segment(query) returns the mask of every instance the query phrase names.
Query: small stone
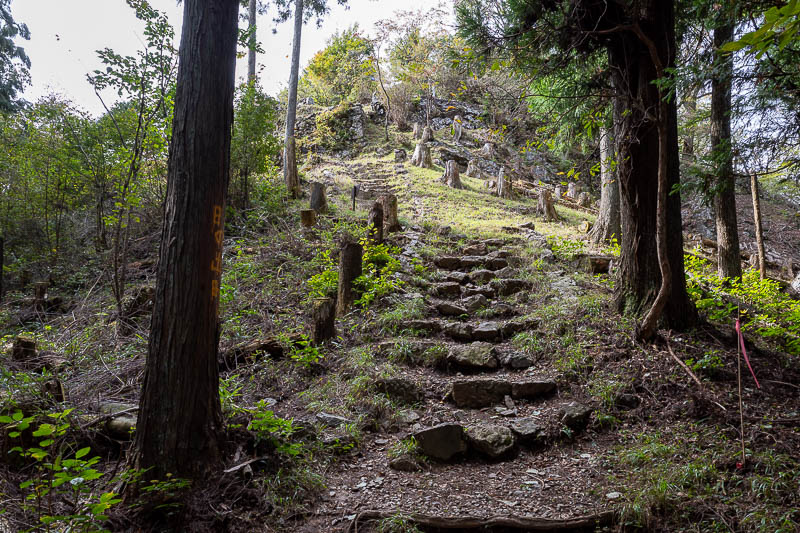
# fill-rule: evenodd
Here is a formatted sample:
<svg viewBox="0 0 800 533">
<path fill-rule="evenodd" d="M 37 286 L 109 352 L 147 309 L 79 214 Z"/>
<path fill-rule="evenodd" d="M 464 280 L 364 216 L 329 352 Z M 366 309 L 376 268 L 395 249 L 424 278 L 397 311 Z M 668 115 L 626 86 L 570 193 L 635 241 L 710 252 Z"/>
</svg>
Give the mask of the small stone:
<svg viewBox="0 0 800 533">
<path fill-rule="evenodd" d="M 543 442 L 546 437 L 545 429 L 536 419 L 530 418 L 522 418 L 513 422 L 510 427 L 513 432 L 518 435 L 523 442 L 529 445 L 540 444 Z M 537 471 L 531 472 L 529 469 L 528 473 L 533 473 L 538 475 Z"/>
<path fill-rule="evenodd" d="M 513 352 L 504 355 L 501 360 L 503 366 L 514 369 L 523 369 L 531 367 L 535 364 L 535 360 L 530 355 L 520 352 Z"/>
<path fill-rule="evenodd" d="M 414 458 L 407 455 L 402 455 L 395 458 L 391 459 L 389 463 L 389 467 L 394 470 L 406 472 L 416 472 L 422 469 L 419 464 Z"/>
<path fill-rule="evenodd" d="M 606 498 L 610 500 L 615 500 L 621 498 L 622 494 L 619 492 L 611 492 L 606 494 Z"/>
<path fill-rule="evenodd" d="M 556 383 L 552 381 L 540 380 L 541 381 L 532 380 L 511 384 L 512 390 L 511 396 L 515 399 L 524 399 L 528 400 L 535 399 L 552 392 L 556 389 Z"/>
<path fill-rule="evenodd" d="M 495 349 L 493 345 L 485 342 L 475 342 L 464 346 L 454 346 L 451 348 L 447 358 L 448 363 L 461 367 L 469 369 L 495 369 L 499 367 L 495 354 Z"/>
<path fill-rule="evenodd" d="M 472 313 L 482 308 L 486 307 L 489 303 L 488 298 L 482 294 L 477 294 L 463 299 L 462 303 L 468 312 Z"/>
<path fill-rule="evenodd" d="M 488 254 L 488 246 L 484 243 L 479 243 L 472 245 L 468 246 L 463 250 L 463 254 L 467 256 L 480 256 Z"/>
<path fill-rule="evenodd" d="M 449 323 L 444 328 L 444 333 L 457 341 L 468 342 L 473 340 L 472 327 L 470 324 L 460 323 Z"/>
<path fill-rule="evenodd" d="M 454 403 L 460 407 L 478 408 L 491 406 L 502 402 L 503 398 L 507 395 L 511 394 L 511 386 L 508 382 L 499 380 L 474 379 L 472 380 L 458 380 L 453 382 L 451 396 Z"/>
<path fill-rule="evenodd" d="M 352 421 L 344 417 L 339 416 L 327 413 L 316 413 L 316 419 L 321 423 L 328 427 L 339 427 L 339 426 L 352 423 Z"/>
<path fill-rule="evenodd" d="M 472 335 L 475 340 L 491 341 L 497 339 L 501 335 L 500 327 L 497 323 L 485 322 L 480 324 L 475 328 L 473 330 Z"/>
<path fill-rule="evenodd" d="M 491 458 L 497 458 L 505 455 L 509 453 L 514 449 L 516 442 L 515 436 L 510 429 L 504 426 L 485 424 L 481 424 L 469 429 L 467 433 L 470 445 L 479 452 Z"/>
<path fill-rule="evenodd" d="M 443 460 L 448 460 L 458 454 L 466 451 L 467 447 L 464 434 L 463 427 L 457 424 L 441 424 L 413 434 L 421 452 L 430 457 Z"/>
<path fill-rule="evenodd" d="M 477 284 L 482 284 L 488 282 L 496 277 L 496 275 L 493 271 L 485 269 L 471 271 L 468 276 L 470 281 Z"/>
<path fill-rule="evenodd" d="M 436 304 L 436 309 L 439 314 L 446 316 L 459 316 L 463 315 L 468 314 L 468 310 L 465 308 L 450 302 L 441 302 Z"/>
<path fill-rule="evenodd" d="M 559 408 L 558 416 L 561 423 L 576 432 L 585 429 L 588 424 L 592 409 L 576 402 L 571 402 Z"/>
<path fill-rule="evenodd" d="M 504 403 L 508 409 L 514 409 L 515 405 L 513 400 L 511 396 L 507 395 L 504 398 Z M 513 384 L 512 386 L 512 391 L 513 389 Z"/>
<path fill-rule="evenodd" d="M 461 284 L 454 282 L 445 282 L 439 283 L 433 285 L 431 289 L 431 293 L 436 296 L 441 297 L 456 297 L 460 295 L 461 291 Z"/>
</svg>

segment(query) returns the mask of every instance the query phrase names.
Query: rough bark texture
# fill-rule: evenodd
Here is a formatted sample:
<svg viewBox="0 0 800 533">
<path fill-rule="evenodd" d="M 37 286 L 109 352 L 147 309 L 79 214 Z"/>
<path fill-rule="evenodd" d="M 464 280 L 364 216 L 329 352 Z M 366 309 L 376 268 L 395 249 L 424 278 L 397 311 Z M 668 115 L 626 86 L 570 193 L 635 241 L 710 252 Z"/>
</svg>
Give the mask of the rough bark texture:
<svg viewBox="0 0 800 533">
<path fill-rule="evenodd" d="M 432 168 L 433 166 L 430 147 L 423 142 L 417 144 L 411 160 L 412 165 L 424 168 Z"/>
<path fill-rule="evenodd" d="M 461 182 L 457 163 L 453 160 L 448 160 L 445 164 L 445 171 L 440 179 L 441 183 L 445 184 L 449 187 L 457 189 L 462 189 L 464 188 Z"/>
<path fill-rule="evenodd" d="M 590 238 L 593 243 L 600 245 L 608 243 L 613 238 L 620 239 L 620 207 L 619 184 L 615 174 L 611 169 L 610 159 L 614 157 L 612 140 L 610 132 L 604 128 L 601 132 L 600 147 L 601 193 L 600 203 L 597 220 L 590 233 Z"/>
<path fill-rule="evenodd" d="M 305 209 L 300 211 L 301 223 L 303 227 L 309 228 L 315 225 L 317 220 L 316 213 L 315 209 Z"/>
<path fill-rule="evenodd" d="M 577 204 L 581 207 L 588 208 L 591 204 L 591 196 L 586 192 L 580 192 L 577 199 Z"/>
<path fill-rule="evenodd" d="M 462 118 L 460 115 L 456 115 L 454 119 L 453 126 L 453 133 L 454 131 L 453 138 L 454 142 L 459 143 L 461 139 L 463 133 L 463 129 Z"/>
<path fill-rule="evenodd" d="M 504 167 L 501 167 L 497 179 L 497 192 L 499 197 L 503 198 L 508 199 L 512 198 L 512 187 L 511 183 L 509 179 L 506 175 Z"/>
<path fill-rule="evenodd" d="M 416 140 L 420 140 L 422 137 L 422 126 L 419 122 L 415 122 L 413 126 L 413 139 Z"/>
<path fill-rule="evenodd" d="M 325 188 L 325 184 L 317 182 L 313 182 L 311 185 L 310 206 L 317 213 L 323 214 L 328 212 L 328 207 Z"/>
<path fill-rule="evenodd" d="M 571 182 L 568 184 L 567 197 L 575 201 L 578 197 L 581 191 L 581 188 L 579 184 L 575 182 Z"/>
<path fill-rule="evenodd" d="M 249 0 L 248 13 L 248 30 L 250 34 L 248 56 L 248 82 L 252 84 L 255 82 L 256 76 L 256 50 L 257 42 L 255 30 L 257 18 L 257 0 Z"/>
<path fill-rule="evenodd" d="M 494 149 L 492 144 L 490 143 L 485 143 L 481 149 L 480 151 L 480 155 L 487 158 L 493 158 L 495 155 Z"/>
<path fill-rule="evenodd" d="M 322 298 L 314 300 L 314 305 L 312 313 L 312 340 L 315 345 L 319 345 L 330 339 L 335 338 L 336 334 L 335 328 L 336 306 L 335 300 L 331 298 Z"/>
<path fill-rule="evenodd" d="M 3 299 L 4 289 L 4 280 L 3 276 L 4 266 L 4 238 L 0 235 L 0 303 Z"/>
<path fill-rule="evenodd" d="M 33 359 L 37 356 L 36 341 L 28 337 L 16 337 L 12 345 L 12 360 L 19 362 L 29 361 Z"/>
<path fill-rule="evenodd" d="M 733 171 L 731 143 L 731 81 L 733 73 L 733 60 L 731 55 L 717 52 L 714 57 L 714 75 L 712 79 L 711 118 L 711 143 L 716 164 L 716 184 L 713 202 L 715 215 L 718 249 L 718 275 L 723 278 L 741 278 L 742 274 L 736 212 L 735 189 L 735 179 Z M 733 24 L 724 24 L 714 29 L 714 46 L 717 51 L 725 43 L 733 40 Z"/>
<path fill-rule="evenodd" d="M 398 218 L 398 201 L 395 195 L 388 194 L 380 197 L 379 201 L 381 202 L 383 208 L 384 222 L 384 230 L 386 233 L 398 231 L 402 229 Z"/>
<path fill-rule="evenodd" d="M 617 148 L 617 176 L 620 182 L 621 220 L 621 245 L 620 272 L 615 294 L 618 309 L 624 314 L 641 315 L 654 300 L 661 284 L 656 237 L 658 190 L 658 165 L 659 141 L 656 123 L 645 111 L 655 112 L 659 105 L 659 91 L 654 81 L 658 76 L 647 48 L 632 31 L 614 33 L 607 46 L 615 90 L 615 141 Z M 666 205 L 667 255 L 674 280 L 662 318 L 668 327 L 683 329 L 696 322 L 696 312 L 686 292 L 683 258 L 683 244 L 679 193 L 668 194 Z M 640 28 L 656 45 L 665 68 L 674 67 L 674 17 L 672 1 L 648 4 L 646 16 L 639 17 Z M 670 189 L 679 182 L 679 166 L 677 144 L 677 113 L 673 98 L 667 105 L 666 179 Z M 628 16 L 618 12 L 615 16 L 622 22 L 628 22 Z"/>
<path fill-rule="evenodd" d="M 355 298 L 353 283 L 362 273 L 362 261 L 363 247 L 358 243 L 348 240 L 342 244 L 340 254 L 338 284 L 336 311 L 336 316 L 343 316 L 350 308 Z"/>
<path fill-rule="evenodd" d="M 760 204 L 758 180 L 754 172 L 751 176 L 751 190 L 754 214 L 754 219 L 756 239 L 757 246 L 758 264 L 760 275 L 760 279 L 765 279 L 766 275 L 766 259 L 763 238 L 763 229 L 762 225 Z"/>
<path fill-rule="evenodd" d="M 426 143 L 434 140 L 433 129 L 429 126 L 425 126 L 422 133 L 421 140 L 424 143 Z"/>
<path fill-rule="evenodd" d="M 475 159 L 471 159 L 468 163 L 468 166 L 465 174 L 470 177 L 476 178 L 480 179 L 482 177 L 482 173 Z"/>
<path fill-rule="evenodd" d="M 221 433 L 224 428 L 220 408 L 217 354 L 219 293 L 226 193 L 229 174 L 230 133 L 232 124 L 238 0 L 185 0 L 172 138 L 168 167 L 168 182 L 154 306 L 136 438 L 136 467 L 148 469 L 147 479 L 164 479 L 167 474 L 200 480 L 221 464 Z"/>
<path fill-rule="evenodd" d="M 556 201 L 557 201 L 564 197 L 564 195 L 566 191 L 564 187 L 562 186 L 556 186 L 554 190 L 554 191 L 553 195 Z"/>
<path fill-rule="evenodd" d="M 49 286 L 49 282 L 38 282 L 34 284 L 34 310 L 42 312 L 45 310 L 45 305 L 47 290 Z"/>
<path fill-rule="evenodd" d="M 296 159 L 296 143 L 294 138 L 297 104 L 297 92 L 300 48 L 302 29 L 304 0 L 296 0 L 294 27 L 294 35 L 292 51 L 292 58 L 288 91 L 284 163 L 284 176 L 287 189 L 292 197 L 297 198 L 301 195 Z"/>
<path fill-rule="evenodd" d="M 545 221 L 556 221 L 560 220 L 556 212 L 553 198 L 549 189 L 541 189 L 538 196 L 537 213 L 544 217 Z"/>
<path fill-rule="evenodd" d="M 383 241 L 384 228 L 383 227 L 384 213 L 382 204 L 380 200 L 373 203 L 368 216 L 368 229 L 369 233 L 368 237 L 370 242 L 374 244 L 381 244 Z"/>
</svg>

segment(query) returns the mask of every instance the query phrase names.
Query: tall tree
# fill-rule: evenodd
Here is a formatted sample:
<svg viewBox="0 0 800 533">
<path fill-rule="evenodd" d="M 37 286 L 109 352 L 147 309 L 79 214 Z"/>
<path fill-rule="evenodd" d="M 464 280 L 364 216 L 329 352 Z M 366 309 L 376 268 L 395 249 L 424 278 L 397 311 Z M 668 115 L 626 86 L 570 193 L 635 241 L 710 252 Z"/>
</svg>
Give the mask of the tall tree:
<svg viewBox="0 0 800 533">
<path fill-rule="evenodd" d="M 248 30 L 249 36 L 248 59 L 248 83 L 253 84 L 256 78 L 256 65 L 257 43 L 256 35 L 257 17 L 257 0 L 249 0 L 248 9 Z"/>
<path fill-rule="evenodd" d="M 168 187 L 149 346 L 136 435 L 136 462 L 138 467 L 150 469 L 147 476 L 163 479 L 168 473 L 197 480 L 220 465 L 222 419 L 220 407 L 217 359 L 219 291 L 226 196 L 229 168 L 237 31 L 238 0 L 185 0 L 172 138 L 168 168 Z"/>
<path fill-rule="evenodd" d="M 300 194 L 300 185 L 297 171 L 295 133 L 296 112 L 297 104 L 297 90 L 299 71 L 299 58 L 303 19 L 303 12 L 304 0 L 295 0 L 294 32 L 288 93 L 284 161 L 284 176 L 287 189 L 292 197 L 297 198 Z"/>
<path fill-rule="evenodd" d="M 615 167 L 616 167 L 615 155 L 613 151 L 613 142 L 609 128 L 603 126 L 600 130 L 600 163 L 601 185 L 601 197 L 597 220 L 590 233 L 590 237 L 595 244 L 601 245 L 606 244 L 613 239 L 620 240 L 620 206 L 619 183 L 616 177 Z"/>
<path fill-rule="evenodd" d="M 16 97 L 18 92 L 22 90 L 29 82 L 30 60 L 22 47 L 18 46 L 14 43 L 14 38 L 30 39 L 30 33 L 26 25 L 15 22 L 10 11 L 10 0 L 0 0 L 0 111 L 12 111 L 17 109 L 20 104 Z"/>
</svg>

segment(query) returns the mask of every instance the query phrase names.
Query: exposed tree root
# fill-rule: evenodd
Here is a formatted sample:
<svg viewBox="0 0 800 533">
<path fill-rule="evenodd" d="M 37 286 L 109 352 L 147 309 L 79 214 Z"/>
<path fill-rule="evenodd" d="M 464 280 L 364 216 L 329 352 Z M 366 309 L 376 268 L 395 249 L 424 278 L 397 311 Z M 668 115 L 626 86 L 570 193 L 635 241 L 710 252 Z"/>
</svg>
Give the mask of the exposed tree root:
<svg viewBox="0 0 800 533">
<path fill-rule="evenodd" d="M 452 530 L 467 531 L 471 530 L 486 531 L 496 530 L 511 531 L 578 531 L 589 530 L 594 531 L 595 527 L 609 525 L 613 523 L 615 515 L 613 511 L 607 511 L 583 517 L 559 520 L 505 516 L 498 516 L 486 518 L 472 517 L 447 517 L 412 513 L 406 514 L 396 511 L 367 510 L 359 513 L 351 522 L 346 533 L 358 533 L 358 523 L 379 520 L 400 516 L 420 527 L 442 530 Z"/>
</svg>

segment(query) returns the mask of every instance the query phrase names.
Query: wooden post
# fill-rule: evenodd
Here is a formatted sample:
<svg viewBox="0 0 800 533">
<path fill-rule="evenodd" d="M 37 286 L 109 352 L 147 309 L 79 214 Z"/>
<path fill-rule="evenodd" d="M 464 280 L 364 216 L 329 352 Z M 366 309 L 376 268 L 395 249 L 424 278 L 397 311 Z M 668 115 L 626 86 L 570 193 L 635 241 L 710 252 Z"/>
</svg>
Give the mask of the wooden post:
<svg viewBox="0 0 800 533">
<path fill-rule="evenodd" d="M 470 177 L 477 178 L 481 178 L 481 171 L 477 164 L 476 159 L 469 160 L 467 169 L 465 174 Z"/>
<path fill-rule="evenodd" d="M 336 301 L 332 298 L 321 298 L 314 300 L 314 305 L 312 315 L 312 340 L 315 345 L 319 345 L 330 339 L 335 338 L 336 334 L 335 328 L 336 306 Z"/>
<path fill-rule="evenodd" d="M 38 311 L 44 311 L 45 307 L 45 303 L 47 291 L 49 284 L 48 282 L 38 282 L 34 284 L 34 309 Z"/>
<path fill-rule="evenodd" d="M 399 231 L 401 228 L 398 218 L 398 204 L 397 197 L 391 194 L 387 194 L 380 197 L 379 201 L 381 202 L 383 209 L 383 218 L 384 231 L 386 233 Z"/>
<path fill-rule="evenodd" d="M 384 230 L 383 226 L 384 214 L 382 203 L 380 199 L 374 203 L 369 213 L 368 224 L 368 232 L 369 230 L 368 240 L 373 244 L 381 244 L 383 241 L 383 236 Z"/>
<path fill-rule="evenodd" d="M 758 181 L 755 173 L 751 173 L 751 190 L 754 213 L 754 218 L 759 267 L 760 279 L 763 280 L 766 276 L 766 267 L 765 252 L 763 240 L 763 233 L 759 195 Z"/>
<path fill-rule="evenodd" d="M 311 191 L 310 206 L 316 213 L 323 214 L 328 213 L 328 207 L 325 189 L 325 184 L 317 182 L 313 182 L 311 185 Z"/>
<path fill-rule="evenodd" d="M 497 192 L 499 197 L 503 198 L 508 199 L 512 198 L 512 189 L 510 180 L 506 176 L 504 167 L 501 167 L 497 178 Z"/>
<path fill-rule="evenodd" d="M 567 196 L 574 201 L 576 201 L 581 191 L 579 183 L 574 182 L 570 182 L 568 185 L 568 189 Z"/>
<path fill-rule="evenodd" d="M 308 228 L 313 227 L 316 223 L 316 211 L 312 209 L 305 209 L 300 211 L 301 223 L 304 227 Z"/>
<path fill-rule="evenodd" d="M 353 283 L 362 273 L 362 258 L 363 250 L 362 246 L 358 243 L 348 239 L 342 245 L 340 253 L 338 285 L 336 307 L 336 316 L 343 316 L 350 308 L 355 298 Z"/>
</svg>

